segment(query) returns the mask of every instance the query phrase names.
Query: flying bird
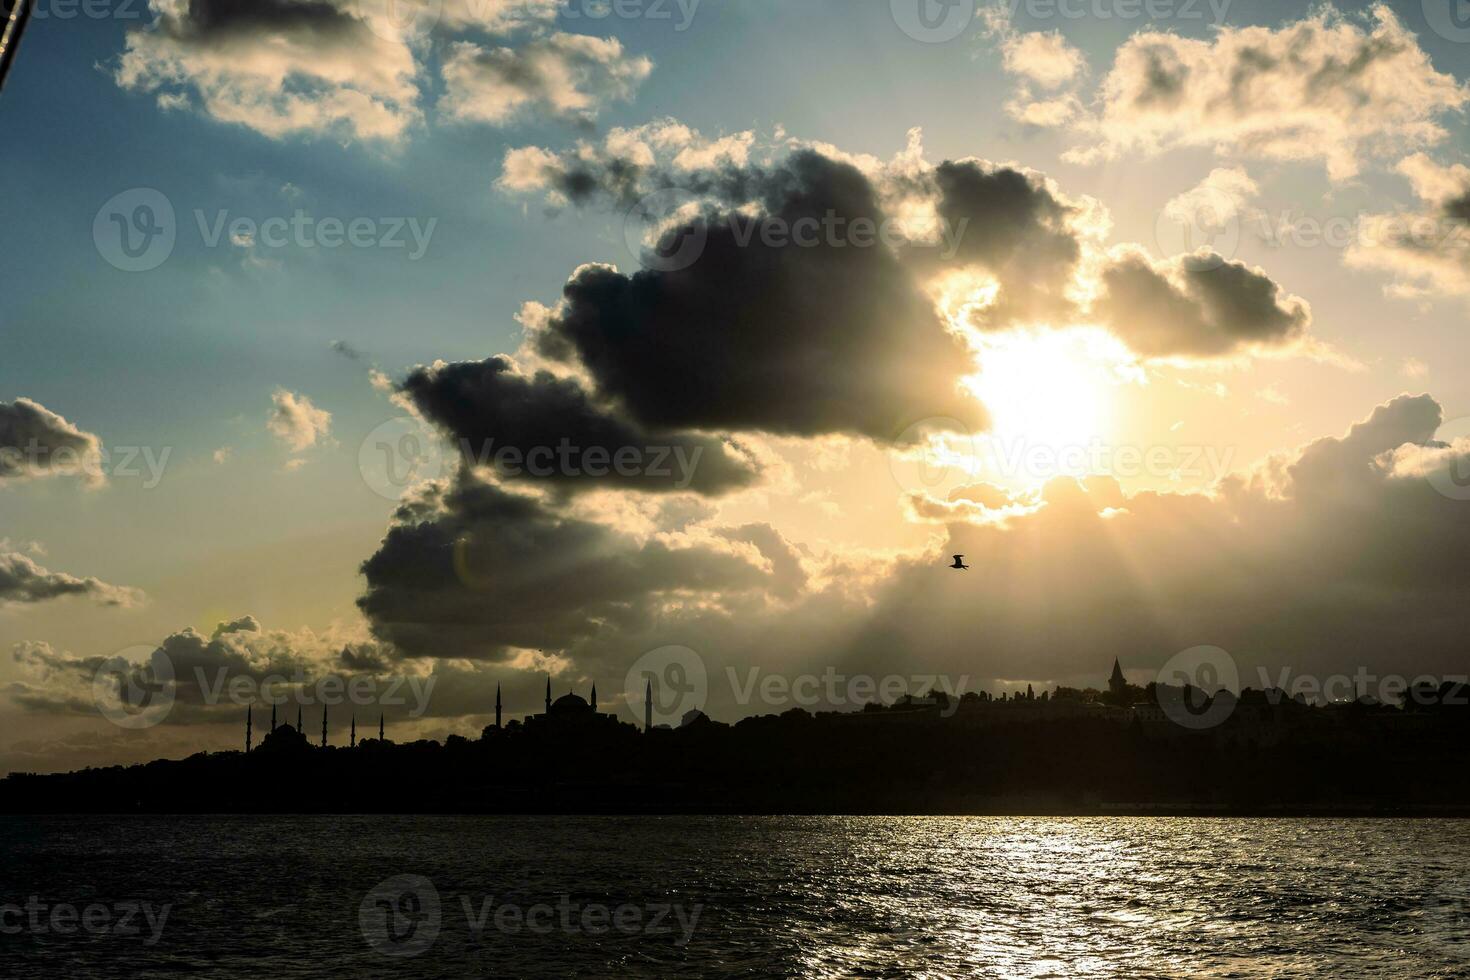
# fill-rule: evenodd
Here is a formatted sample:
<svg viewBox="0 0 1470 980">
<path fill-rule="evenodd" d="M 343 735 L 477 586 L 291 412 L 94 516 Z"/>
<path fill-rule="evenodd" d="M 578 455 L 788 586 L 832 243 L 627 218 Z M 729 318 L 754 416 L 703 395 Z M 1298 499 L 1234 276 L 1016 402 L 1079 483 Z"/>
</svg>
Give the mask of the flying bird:
<svg viewBox="0 0 1470 980">
<path fill-rule="evenodd" d="M 964 555 L 953 555 L 953 564 L 949 568 L 957 570 L 965 570 L 971 567 L 963 563 Z"/>
</svg>

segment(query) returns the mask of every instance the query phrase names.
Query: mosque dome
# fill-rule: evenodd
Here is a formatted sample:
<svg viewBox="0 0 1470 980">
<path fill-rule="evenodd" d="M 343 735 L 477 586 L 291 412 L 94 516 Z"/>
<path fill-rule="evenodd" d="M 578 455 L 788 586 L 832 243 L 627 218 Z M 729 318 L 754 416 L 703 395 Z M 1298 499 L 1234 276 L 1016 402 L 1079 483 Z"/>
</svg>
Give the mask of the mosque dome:
<svg viewBox="0 0 1470 980">
<path fill-rule="evenodd" d="M 556 699 L 552 704 L 550 710 L 554 714 L 575 714 L 588 713 L 592 711 L 588 702 L 580 696 L 573 693 L 569 693 Z"/>
</svg>

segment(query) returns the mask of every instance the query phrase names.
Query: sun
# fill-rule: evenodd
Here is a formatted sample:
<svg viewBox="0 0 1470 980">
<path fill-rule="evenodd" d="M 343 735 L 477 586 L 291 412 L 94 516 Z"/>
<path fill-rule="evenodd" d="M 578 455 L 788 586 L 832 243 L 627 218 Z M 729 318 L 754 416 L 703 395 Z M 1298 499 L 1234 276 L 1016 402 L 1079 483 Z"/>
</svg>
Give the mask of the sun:
<svg viewBox="0 0 1470 980">
<path fill-rule="evenodd" d="M 1005 484 L 1035 486 L 1054 476 L 1083 476 L 1092 471 L 1097 447 L 1105 445 L 1113 435 L 1119 386 L 1138 379 L 1131 355 L 1116 339 L 1098 329 L 1009 331 L 977 338 L 979 371 L 967 379 L 968 386 L 990 411 L 993 424 L 983 440 L 987 451 L 975 466 L 979 473 L 989 473 Z"/>
</svg>

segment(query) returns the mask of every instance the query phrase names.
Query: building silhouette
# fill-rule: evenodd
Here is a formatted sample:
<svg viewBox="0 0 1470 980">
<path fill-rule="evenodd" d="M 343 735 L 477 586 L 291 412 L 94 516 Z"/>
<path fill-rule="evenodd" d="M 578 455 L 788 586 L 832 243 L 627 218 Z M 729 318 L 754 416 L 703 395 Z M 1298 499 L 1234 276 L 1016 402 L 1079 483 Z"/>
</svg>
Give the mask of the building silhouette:
<svg viewBox="0 0 1470 980">
<path fill-rule="evenodd" d="M 526 730 L 533 732 L 554 731 L 558 732 L 615 729 L 622 724 L 614 713 L 602 713 L 597 710 L 597 695 L 595 683 L 591 688 L 589 701 L 571 691 L 552 702 L 551 695 L 551 683 L 549 675 L 547 680 L 545 712 L 529 716 L 525 719 Z"/>
</svg>

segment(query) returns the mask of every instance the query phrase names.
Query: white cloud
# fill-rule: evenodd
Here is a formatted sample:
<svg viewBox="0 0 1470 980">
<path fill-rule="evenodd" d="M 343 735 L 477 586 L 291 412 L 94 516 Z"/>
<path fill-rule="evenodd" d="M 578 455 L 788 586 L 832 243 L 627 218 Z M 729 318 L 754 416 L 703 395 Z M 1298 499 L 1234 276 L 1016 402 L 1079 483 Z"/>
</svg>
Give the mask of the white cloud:
<svg viewBox="0 0 1470 980">
<path fill-rule="evenodd" d="M 331 414 L 315 406 L 308 397 L 278 388 L 272 395 L 273 409 L 267 421 L 267 429 L 293 452 L 298 453 L 307 450 L 325 439 L 330 432 Z"/>
<path fill-rule="evenodd" d="M 113 77 L 122 88 L 157 93 L 164 108 L 182 108 L 193 95 L 205 113 L 222 122 L 241 124 L 274 139 L 301 133 L 334 132 L 357 139 L 396 140 L 420 117 L 415 79 L 418 69 L 410 43 L 386 17 L 371 19 L 351 0 L 318 0 L 309 4 L 280 0 L 253 0 L 249 5 L 218 0 L 150 0 L 156 19 L 148 28 L 129 31 Z"/>
<path fill-rule="evenodd" d="M 1003 68 L 1009 73 L 1025 78 L 1046 89 L 1054 89 L 1074 81 L 1085 70 L 1086 62 L 1081 52 L 1067 42 L 1060 33 L 1054 31 L 1017 34 L 1004 41 L 1002 47 Z"/>
<path fill-rule="evenodd" d="M 1363 28 L 1330 8 L 1276 30 L 1264 27 L 1225 28 L 1208 41 L 1149 31 L 1132 36 L 1120 49 L 1102 88 L 1102 114 L 1084 126 L 1095 141 L 1071 152 L 1068 159 L 1086 164 L 1130 152 L 1156 153 L 1178 147 L 1203 147 L 1244 157 L 1299 161 L 1321 160 L 1335 181 L 1354 177 L 1367 159 L 1441 142 L 1447 135 L 1440 119 L 1466 105 L 1470 92 L 1451 75 L 1435 71 L 1428 54 L 1386 5 L 1374 6 L 1370 23 Z"/>
<path fill-rule="evenodd" d="M 556 33 L 514 47 L 487 48 L 467 41 L 455 42 L 441 70 L 447 91 L 437 105 L 442 114 L 458 120 L 503 125 L 532 110 L 552 116 L 575 120 L 591 120 L 610 102 L 630 99 L 654 68 L 648 57 L 629 55 L 617 39 Z"/>
<path fill-rule="evenodd" d="M 1423 205 L 1416 211 L 1369 215 L 1363 221 L 1362 233 L 1343 256 L 1350 267 L 1387 272 L 1394 277 L 1387 294 L 1400 299 L 1423 300 L 1432 295 L 1470 297 L 1470 168 L 1463 165 L 1442 166 L 1420 153 L 1402 160 L 1396 169 L 1407 178 Z"/>
</svg>

